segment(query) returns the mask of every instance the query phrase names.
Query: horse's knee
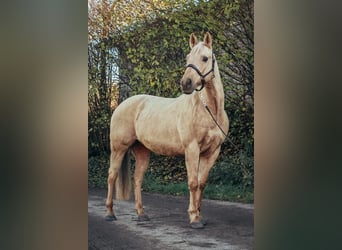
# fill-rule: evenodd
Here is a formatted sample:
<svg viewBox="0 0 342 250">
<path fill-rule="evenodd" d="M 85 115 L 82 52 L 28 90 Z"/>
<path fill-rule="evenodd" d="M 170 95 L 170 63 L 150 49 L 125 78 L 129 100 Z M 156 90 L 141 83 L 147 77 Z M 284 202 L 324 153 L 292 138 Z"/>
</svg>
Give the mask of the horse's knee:
<svg viewBox="0 0 342 250">
<path fill-rule="evenodd" d="M 199 188 L 202 192 L 206 186 L 206 182 L 202 182 L 199 184 Z"/>
<path fill-rule="evenodd" d="M 195 192 L 198 188 L 198 181 L 196 180 L 190 180 L 188 183 L 189 189 L 191 192 Z"/>
</svg>

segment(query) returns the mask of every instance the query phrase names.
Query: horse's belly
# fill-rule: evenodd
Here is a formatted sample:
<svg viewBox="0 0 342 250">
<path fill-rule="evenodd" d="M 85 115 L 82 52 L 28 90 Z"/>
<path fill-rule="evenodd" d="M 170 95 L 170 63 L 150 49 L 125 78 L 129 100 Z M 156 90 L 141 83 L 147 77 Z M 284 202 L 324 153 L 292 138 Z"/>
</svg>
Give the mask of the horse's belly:
<svg viewBox="0 0 342 250">
<path fill-rule="evenodd" d="M 167 140 L 154 137 L 153 138 L 149 138 L 143 137 L 145 138 L 138 138 L 139 141 L 147 148 L 151 151 L 157 154 L 169 156 L 178 155 L 184 155 L 184 150 L 181 144 L 177 143 L 171 142 Z"/>
<path fill-rule="evenodd" d="M 177 132 L 173 129 L 169 128 L 162 129 L 162 126 L 156 124 L 155 126 L 145 127 L 146 128 L 141 130 L 137 129 L 137 140 L 141 142 L 144 146 L 153 152 L 157 154 L 170 156 L 175 155 L 184 155 L 184 149 L 181 142 Z"/>
</svg>

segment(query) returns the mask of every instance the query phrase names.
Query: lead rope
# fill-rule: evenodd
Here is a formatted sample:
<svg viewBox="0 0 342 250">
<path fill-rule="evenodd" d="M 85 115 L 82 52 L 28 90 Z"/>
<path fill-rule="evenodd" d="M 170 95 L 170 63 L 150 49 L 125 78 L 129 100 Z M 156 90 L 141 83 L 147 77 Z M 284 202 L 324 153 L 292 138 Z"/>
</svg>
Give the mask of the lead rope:
<svg viewBox="0 0 342 250">
<path fill-rule="evenodd" d="M 234 146 L 237 151 L 239 151 L 238 147 L 232 142 L 228 136 L 223 130 L 218 123 L 214 117 L 212 113 L 203 96 L 201 91 L 199 91 L 200 100 L 201 100 L 203 105 L 210 115 L 213 121 L 214 121 L 217 126 L 225 136 L 226 140 L 227 138 L 229 142 Z"/>
</svg>

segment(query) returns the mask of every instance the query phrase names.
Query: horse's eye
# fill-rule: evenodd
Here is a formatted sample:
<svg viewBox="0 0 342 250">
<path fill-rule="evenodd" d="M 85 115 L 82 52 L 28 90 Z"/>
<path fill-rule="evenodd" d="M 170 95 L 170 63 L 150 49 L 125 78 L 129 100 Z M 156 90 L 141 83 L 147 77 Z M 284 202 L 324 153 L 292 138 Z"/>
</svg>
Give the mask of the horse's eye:
<svg viewBox="0 0 342 250">
<path fill-rule="evenodd" d="M 202 60 L 205 62 L 209 61 L 208 60 L 208 57 L 207 56 L 203 56 Z"/>
</svg>

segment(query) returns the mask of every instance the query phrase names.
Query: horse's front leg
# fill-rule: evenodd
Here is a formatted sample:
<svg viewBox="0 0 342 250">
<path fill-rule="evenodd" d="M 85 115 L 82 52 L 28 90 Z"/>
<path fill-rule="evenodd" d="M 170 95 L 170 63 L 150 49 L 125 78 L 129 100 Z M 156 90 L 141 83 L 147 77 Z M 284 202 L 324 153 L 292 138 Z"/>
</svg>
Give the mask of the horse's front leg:
<svg viewBox="0 0 342 250">
<path fill-rule="evenodd" d="M 202 216 L 200 214 L 202 198 L 204 189 L 206 185 L 208 179 L 209 173 L 215 162 L 218 156 L 220 151 L 220 147 L 217 149 L 212 153 L 208 155 L 202 156 L 200 158 L 199 170 L 198 181 L 199 184 L 196 193 L 196 199 L 197 201 L 199 214 L 200 220 L 204 225 L 205 223 L 206 222 L 202 220 Z"/>
<path fill-rule="evenodd" d="M 199 148 L 197 143 L 193 143 L 186 148 L 185 155 L 185 162 L 187 171 L 188 179 L 188 185 L 190 193 L 190 199 L 188 211 L 189 215 L 190 223 L 191 227 L 196 228 L 203 228 L 203 224 L 200 221 L 200 219 L 198 207 L 198 202 L 196 197 L 196 193 L 198 189 L 198 178 Z"/>
<path fill-rule="evenodd" d="M 135 162 L 134 182 L 135 202 L 135 206 L 139 221 L 144 221 L 149 220 L 148 216 L 144 213 L 144 211 L 142 203 L 141 188 L 145 171 L 148 168 L 150 156 L 150 152 L 146 147 L 139 143 L 132 148 L 134 157 L 135 157 L 136 163 Z"/>
</svg>

